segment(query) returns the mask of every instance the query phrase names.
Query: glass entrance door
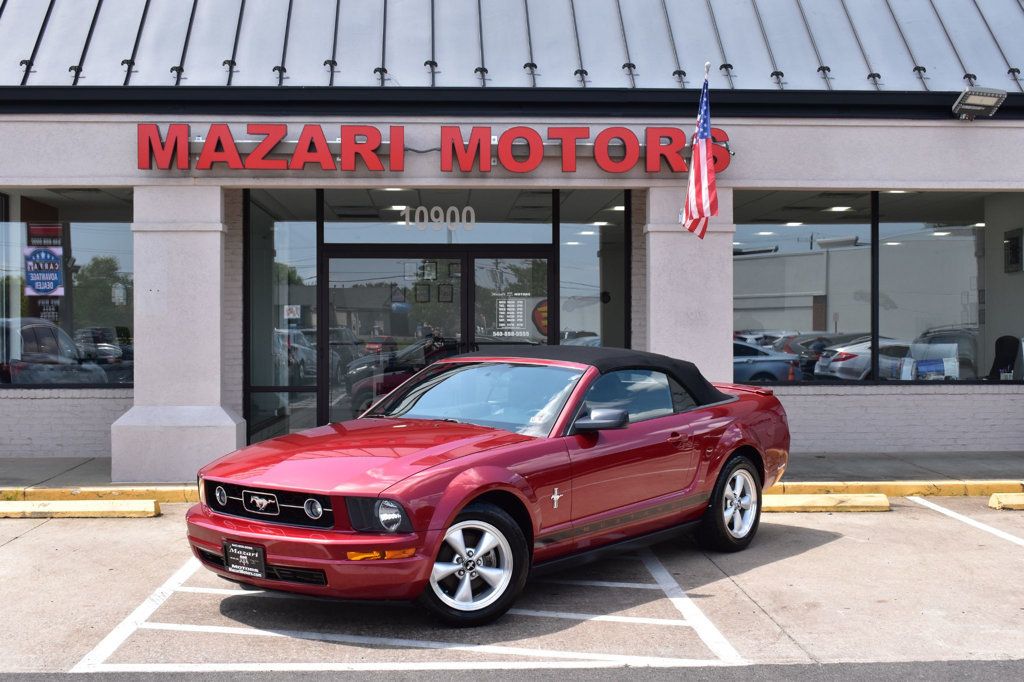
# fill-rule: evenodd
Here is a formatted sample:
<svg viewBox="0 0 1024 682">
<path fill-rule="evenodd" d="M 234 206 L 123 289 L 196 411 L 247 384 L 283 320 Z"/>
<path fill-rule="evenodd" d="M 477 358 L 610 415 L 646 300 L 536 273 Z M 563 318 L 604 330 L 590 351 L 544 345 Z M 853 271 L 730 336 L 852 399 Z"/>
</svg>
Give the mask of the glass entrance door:
<svg viewBox="0 0 1024 682">
<path fill-rule="evenodd" d="M 329 278 L 327 319 L 330 350 L 329 418 L 331 422 L 350 419 L 364 411 L 379 396 L 392 390 L 422 368 L 435 361 L 466 350 L 464 322 L 463 258 L 409 257 L 330 258 L 328 270 Z"/>
<path fill-rule="evenodd" d="M 328 419 L 333 422 L 353 418 L 428 364 L 456 354 L 493 345 L 549 343 L 548 298 L 550 276 L 548 257 L 492 257 L 460 251 L 442 258 L 407 255 L 328 258 L 327 320 L 329 345 Z"/>
</svg>

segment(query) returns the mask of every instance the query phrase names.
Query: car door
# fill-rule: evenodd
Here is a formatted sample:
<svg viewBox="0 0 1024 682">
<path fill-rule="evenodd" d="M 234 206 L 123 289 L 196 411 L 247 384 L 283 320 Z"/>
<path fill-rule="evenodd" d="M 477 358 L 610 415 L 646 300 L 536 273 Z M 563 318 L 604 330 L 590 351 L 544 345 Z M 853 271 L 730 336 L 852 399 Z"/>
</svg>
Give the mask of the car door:
<svg viewBox="0 0 1024 682">
<path fill-rule="evenodd" d="M 586 414 L 593 408 L 623 409 L 629 414 L 630 422 L 626 428 L 574 434 L 566 438 L 573 474 L 571 493 L 572 518 L 578 533 L 579 548 L 633 534 L 645 526 L 657 525 L 680 511 L 680 501 L 695 477 L 698 456 L 692 441 L 686 408 L 693 405 L 692 397 L 673 378 L 653 370 L 638 369 L 611 372 L 600 377 L 589 387 L 579 413 Z"/>
</svg>

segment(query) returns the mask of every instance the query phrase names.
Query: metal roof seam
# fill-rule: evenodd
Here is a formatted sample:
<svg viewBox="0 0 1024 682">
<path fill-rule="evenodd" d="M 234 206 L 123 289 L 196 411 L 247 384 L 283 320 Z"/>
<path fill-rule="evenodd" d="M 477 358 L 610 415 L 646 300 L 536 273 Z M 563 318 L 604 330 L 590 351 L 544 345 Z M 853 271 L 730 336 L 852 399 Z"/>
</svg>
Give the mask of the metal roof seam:
<svg viewBox="0 0 1024 682">
<path fill-rule="evenodd" d="M 176 73 L 175 80 L 175 86 L 180 86 L 181 81 L 184 71 L 188 48 L 191 37 L 193 27 L 198 4 L 198 0 L 193 0 L 192 7 L 180 58 L 178 65 L 171 67 L 171 71 Z"/>
<path fill-rule="evenodd" d="M 104 0 L 97 0 L 97 4 L 94 10 L 93 15 L 82 49 L 79 60 L 77 64 L 69 66 L 69 71 L 75 73 L 72 82 L 72 86 L 77 86 L 82 72 L 98 19 Z"/>
<path fill-rule="evenodd" d="M 867 79 L 871 81 L 876 89 L 880 91 L 881 87 L 879 83 L 881 76 L 872 66 L 857 29 L 852 17 L 846 4 L 846 0 L 840 0 L 840 2 L 857 44 L 862 57 L 868 70 Z"/>
<path fill-rule="evenodd" d="M 930 90 L 925 80 L 924 73 L 928 70 L 922 65 L 920 65 L 913 52 L 901 26 L 893 10 L 889 0 L 884 0 L 889 13 L 914 66 L 913 70 L 919 79 L 925 91 Z"/>
<path fill-rule="evenodd" d="M 667 0 L 661 0 L 661 4 L 663 11 L 670 45 L 674 59 L 676 69 L 673 73 L 681 88 L 685 88 L 685 83 L 686 73 L 682 66 L 677 46 L 667 5 Z"/>
<path fill-rule="evenodd" d="M 21 61 L 19 65 L 26 67 L 21 82 L 22 87 L 26 85 L 32 70 L 43 36 L 45 32 L 56 0 L 49 0 L 49 3 L 36 38 L 30 57 Z"/>
<path fill-rule="evenodd" d="M 237 63 L 237 56 L 244 13 L 246 4 L 246 0 L 240 0 L 239 10 L 233 44 L 232 53 L 229 59 L 225 60 L 221 65 L 228 67 L 228 76 L 226 86 L 232 86 L 233 77 Z"/>
</svg>

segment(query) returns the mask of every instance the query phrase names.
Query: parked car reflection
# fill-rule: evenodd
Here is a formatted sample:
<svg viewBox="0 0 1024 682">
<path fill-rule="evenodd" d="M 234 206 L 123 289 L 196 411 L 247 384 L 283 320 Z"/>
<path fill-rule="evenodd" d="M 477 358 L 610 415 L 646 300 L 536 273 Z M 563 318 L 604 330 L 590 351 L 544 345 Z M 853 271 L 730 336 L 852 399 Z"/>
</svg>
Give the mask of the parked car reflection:
<svg viewBox="0 0 1024 682">
<path fill-rule="evenodd" d="M 784 336 L 776 340 L 772 347 L 777 352 L 794 354 L 799 357 L 801 370 L 804 380 L 808 380 L 814 377 L 815 366 L 823 353 L 828 347 L 848 342 L 854 339 L 867 336 L 865 332 L 852 333 L 808 332 L 799 334 Z"/>
<path fill-rule="evenodd" d="M 363 356 L 349 364 L 345 376 L 345 383 L 353 416 L 357 416 L 369 408 L 376 398 L 391 391 L 421 369 L 436 361 L 459 353 L 459 344 L 457 339 L 437 336 L 429 336 L 415 342 L 396 352 L 387 352 Z"/>
<path fill-rule="evenodd" d="M 86 327 L 75 330 L 74 341 L 83 357 L 100 365 L 104 369 L 108 383 L 131 383 L 133 379 L 133 360 L 134 350 L 130 331 L 127 327 L 120 326 L 116 327 Z"/>
<path fill-rule="evenodd" d="M 825 350 L 817 362 L 814 370 L 815 378 L 827 379 L 861 381 L 869 378 L 872 364 L 871 339 L 867 336 L 855 339 L 843 344 L 833 346 Z M 880 337 L 879 342 L 879 366 L 878 370 L 880 379 L 900 379 L 904 359 L 908 357 L 911 341 Z"/>
<path fill-rule="evenodd" d="M 67 333 L 54 323 L 40 318 L 2 318 L 0 322 L 0 383 L 13 384 L 103 384 L 108 382 L 106 373 L 98 364 L 85 357 Z"/>
<path fill-rule="evenodd" d="M 734 381 L 741 383 L 799 381 L 802 377 L 798 355 L 777 352 L 754 344 L 734 341 L 733 345 L 734 353 Z"/>
</svg>

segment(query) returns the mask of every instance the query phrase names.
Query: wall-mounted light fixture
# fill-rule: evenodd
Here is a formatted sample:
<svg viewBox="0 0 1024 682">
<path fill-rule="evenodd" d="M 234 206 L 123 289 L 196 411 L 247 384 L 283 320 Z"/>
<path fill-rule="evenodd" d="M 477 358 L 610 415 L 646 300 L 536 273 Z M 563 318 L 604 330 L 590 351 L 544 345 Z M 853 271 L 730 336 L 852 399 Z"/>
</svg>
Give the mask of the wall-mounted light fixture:
<svg viewBox="0 0 1024 682">
<path fill-rule="evenodd" d="M 970 87 L 963 90 L 952 107 L 952 112 L 962 120 L 973 120 L 978 116 L 992 117 L 1006 99 L 1007 93 L 1001 90 L 990 88 Z"/>
</svg>

